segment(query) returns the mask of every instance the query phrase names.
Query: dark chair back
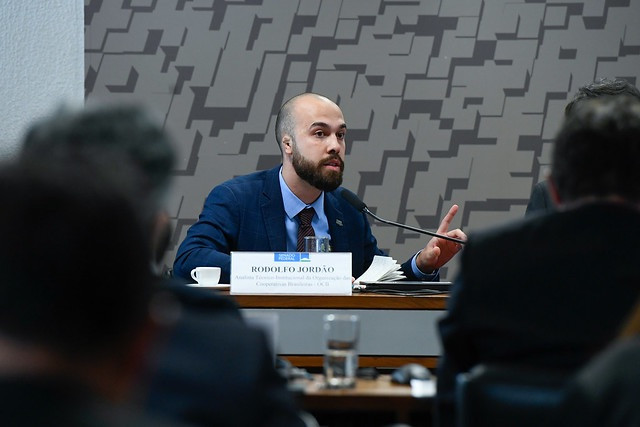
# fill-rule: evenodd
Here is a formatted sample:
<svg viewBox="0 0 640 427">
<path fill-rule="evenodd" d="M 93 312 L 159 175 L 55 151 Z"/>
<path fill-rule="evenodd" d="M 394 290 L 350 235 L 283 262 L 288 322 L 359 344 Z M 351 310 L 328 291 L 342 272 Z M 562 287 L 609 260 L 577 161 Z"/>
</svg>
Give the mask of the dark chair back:
<svg viewBox="0 0 640 427">
<path fill-rule="evenodd" d="M 460 374 L 457 379 L 457 427 L 534 427 L 553 425 L 564 395 L 565 385 L 570 376 L 564 374 L 517 366 L 479 365 L 467 373 Z"/>
</svg>

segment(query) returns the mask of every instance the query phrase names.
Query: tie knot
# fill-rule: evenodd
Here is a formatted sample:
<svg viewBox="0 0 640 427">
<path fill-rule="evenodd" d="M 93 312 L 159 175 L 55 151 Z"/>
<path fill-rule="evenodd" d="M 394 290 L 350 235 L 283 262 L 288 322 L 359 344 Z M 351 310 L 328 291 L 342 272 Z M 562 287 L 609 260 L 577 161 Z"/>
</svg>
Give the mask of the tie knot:
<svg viewBox="0 0 640 427">
<path fill-rule="evenodd" d="M 312 208 L 306 208 L 299 212 L 298 217 L 299 217 L 299 221 L 301 226 L 307 226 L 311 224 L 312 219 L 315 212 L 314 208 L 310 207 Z"/>
</svg>

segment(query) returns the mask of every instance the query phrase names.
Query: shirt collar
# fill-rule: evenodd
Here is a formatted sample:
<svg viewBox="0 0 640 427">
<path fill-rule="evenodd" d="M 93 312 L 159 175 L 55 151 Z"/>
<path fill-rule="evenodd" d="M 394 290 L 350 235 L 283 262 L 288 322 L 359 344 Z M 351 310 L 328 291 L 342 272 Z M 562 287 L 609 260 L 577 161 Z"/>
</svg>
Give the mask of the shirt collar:
<svg viewBox="0 0 640 427">
<path fill-rule="evenodd" d="M 282 175 L 282 166 L 278 174 L 279 178 L 280 187 L 283 200 L 284 208 L 286 214 L 290 220 L 293 220 L 299 212 L 307 207 L 313 207 L 316 212 L 324 212 L 324 192 L 321 192 L 320 196 L 311 204 L 307 205 L 296 196 L 290 189 L 286 183 Z"/>
</svg>

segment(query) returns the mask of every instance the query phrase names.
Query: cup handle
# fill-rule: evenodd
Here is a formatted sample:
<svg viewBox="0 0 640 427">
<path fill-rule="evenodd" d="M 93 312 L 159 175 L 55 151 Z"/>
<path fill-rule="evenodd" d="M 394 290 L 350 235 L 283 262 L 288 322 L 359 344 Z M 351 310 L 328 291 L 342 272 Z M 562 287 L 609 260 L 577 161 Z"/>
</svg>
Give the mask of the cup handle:
<svg viewBox="0 0 640 427">
<path fill-rule="evenodd" d="M 190 274 L 191 274 L 192 279 L 197 282 L 198 281 L 197 276 L 197 269 L 193 269 Z"/>
</svg>

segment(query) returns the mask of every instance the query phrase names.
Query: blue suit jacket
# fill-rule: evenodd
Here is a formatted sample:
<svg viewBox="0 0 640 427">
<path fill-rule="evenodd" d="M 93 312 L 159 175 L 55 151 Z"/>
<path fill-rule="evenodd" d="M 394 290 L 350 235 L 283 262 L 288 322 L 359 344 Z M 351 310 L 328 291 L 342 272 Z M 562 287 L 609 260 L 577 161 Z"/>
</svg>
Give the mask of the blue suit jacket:
<svg viewBox="0 0 640 427">
<path fill-rule="evenodd" d="M 206 198 L 203 209 L 198 221 L 191 226 L 185 239 L 179 247 L 174 264 L 174 275 L 190 279 L 190 271 L 197 266 L 218 266 L 222 267 L 221 282 L 230 283 L 230 251 L 259 251 L 274 252 L 287 250 L 286 243 L 285 214 L 278 176 L 280 165 L 272 169 L 258 172 L 232 179 L 215 187 Z M 344 200 L 336 191 L 325 193 L 325 213 L 328 219 L 332 250 L 336 252 L 352 252 L 352 275 L 357 278 L 369 267 L 375 255 L 385 255 L 378 247 L 365 214 L 359 212 Z M 409 260 L 401 266 L 408 279 L 416 280 Z"/>
</svg>

